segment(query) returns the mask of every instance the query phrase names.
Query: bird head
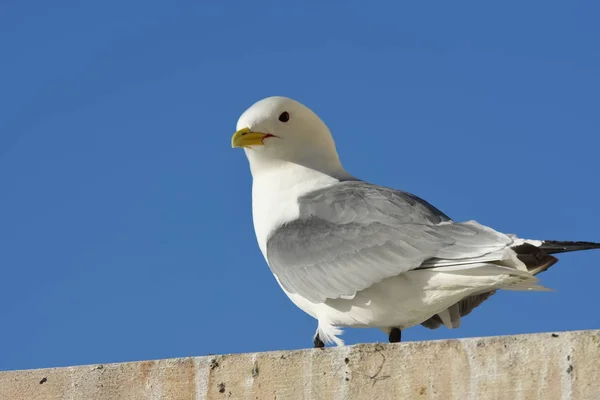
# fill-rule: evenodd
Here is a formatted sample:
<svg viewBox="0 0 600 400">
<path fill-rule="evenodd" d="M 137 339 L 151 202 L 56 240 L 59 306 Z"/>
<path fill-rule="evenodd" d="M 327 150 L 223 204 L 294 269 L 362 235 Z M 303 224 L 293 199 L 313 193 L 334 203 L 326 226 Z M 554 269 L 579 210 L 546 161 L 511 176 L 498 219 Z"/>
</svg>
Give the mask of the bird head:
<svg viewBox="0 0 600 400">
<path fill-rule="evenodd" d="M 231 139 L 232 148 L 244 148 L 254 174 L 257 169 L 275 168 L 284 163 L 293 163 L 325 172 L 330 169 L 337 169 L 341 167 L 334 141 L 326 124 L 310 109 L 297 101 L 284 97 L 269 97 L 254 104 L 241 115 L 238 121 L 236 130 Z"/>
</svg>

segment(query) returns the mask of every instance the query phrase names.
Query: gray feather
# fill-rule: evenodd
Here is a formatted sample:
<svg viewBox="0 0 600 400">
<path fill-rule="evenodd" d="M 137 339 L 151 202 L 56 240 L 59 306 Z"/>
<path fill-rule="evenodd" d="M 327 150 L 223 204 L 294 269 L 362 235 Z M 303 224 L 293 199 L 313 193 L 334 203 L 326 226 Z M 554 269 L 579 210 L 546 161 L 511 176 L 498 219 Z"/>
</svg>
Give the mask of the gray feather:
<svg viewBox="0 0 600 400">
<path fill-rule="evenodd" d="M 271 269 L 287 292 L 296 293 L 314 302 L 322 302 L 329 298 L 333 299 L 354 294 L 382 280 L 420 267 L 427 260 L 433 259 L 454 260 L 473 260 L 506 247 L 512 243 L 511 238 L 473 221 L 456 223 L 430 204 L 412 194 L 359 181 L 347 181 L 308 193 L 298 199 L 300 214 L 298 218 L 274 230 L 267 241 L 267 258 Z"/>
<path fill-rule="evenodd" d="M 495 290 L 480 294 L 472 295 L 465 298 L 460 301 L 451 307 L 449 308 L 456 308 L 457 306 L 461 318 L 469 314 L 477 307 L 481 304 L 496 292 Z M 437 314 L 427 320 L 421 323 L 421 325 L 430 329 L 436 329 L 440 327 L 443 323 L 439 315 Z"/>
</svg>

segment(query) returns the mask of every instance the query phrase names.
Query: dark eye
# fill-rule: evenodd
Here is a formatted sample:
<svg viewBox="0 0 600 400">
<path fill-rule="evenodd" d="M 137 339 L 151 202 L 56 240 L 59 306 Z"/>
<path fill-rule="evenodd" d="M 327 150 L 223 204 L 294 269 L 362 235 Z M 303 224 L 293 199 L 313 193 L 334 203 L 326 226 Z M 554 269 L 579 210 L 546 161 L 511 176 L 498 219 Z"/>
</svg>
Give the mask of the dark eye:
<svg viewBox="0 0 600 400">
<path fill-rule="evenodd" d="M 278 119 L 282 122 L 286 122 L 289 121 L 290 116 L 289 113 L 284 111 L 285 112 L 281 113 Z"/>
</svg>

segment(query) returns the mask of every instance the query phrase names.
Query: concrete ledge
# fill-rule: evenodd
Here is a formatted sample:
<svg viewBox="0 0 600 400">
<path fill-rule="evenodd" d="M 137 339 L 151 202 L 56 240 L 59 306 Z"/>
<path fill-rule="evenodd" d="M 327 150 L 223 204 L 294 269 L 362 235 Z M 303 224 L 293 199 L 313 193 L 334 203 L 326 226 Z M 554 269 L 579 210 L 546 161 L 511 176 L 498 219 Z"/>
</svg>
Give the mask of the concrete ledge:
<svg viewBox="0 0 600 400">
<path fill-rule="evenodd" d="M 36 370 L 0 372 L 0 400 L 70 399 L 78 400 L 215 399 L 372 399 L 376 400 L 399 399 L 536 399 L 600 400 L 600 331 L 569 332 L 397 344 L 364 344 L 338 348 L 214 356 Z"/>
</svg>

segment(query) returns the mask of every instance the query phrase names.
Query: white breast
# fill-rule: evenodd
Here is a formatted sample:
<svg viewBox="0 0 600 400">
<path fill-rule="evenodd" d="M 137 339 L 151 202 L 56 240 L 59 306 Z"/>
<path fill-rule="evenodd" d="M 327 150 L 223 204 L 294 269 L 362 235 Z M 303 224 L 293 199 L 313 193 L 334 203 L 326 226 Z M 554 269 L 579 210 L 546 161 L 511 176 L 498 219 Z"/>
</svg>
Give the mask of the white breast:
<svg viewBox="0 0 600 400">
<path fill-rule="evenodd" d="M 323 173 L 293 163 L 286 163 L 277 168 L 262 172 L 253 178 L 252 202 L 254 228 L 259 246 L 266 260 L 266 243 L 271 232 L 285 223 L 296 219 L 299 215 L 298 197 L 304 194 L 339 182 L 339 180 Z"/>
</svg>

